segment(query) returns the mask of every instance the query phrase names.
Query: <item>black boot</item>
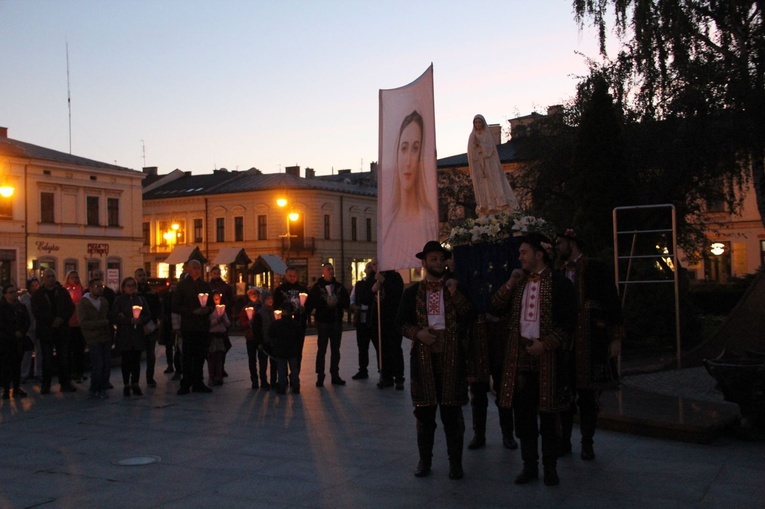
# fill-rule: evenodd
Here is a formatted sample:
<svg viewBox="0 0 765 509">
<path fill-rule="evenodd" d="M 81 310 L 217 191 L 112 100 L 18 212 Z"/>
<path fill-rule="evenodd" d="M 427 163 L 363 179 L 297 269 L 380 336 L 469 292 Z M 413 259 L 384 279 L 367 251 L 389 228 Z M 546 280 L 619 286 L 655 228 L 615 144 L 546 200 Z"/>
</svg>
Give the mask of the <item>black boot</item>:
<svg viewBox="0 0 765 509">
<path fill-rule="evenodd" d="M 415 477 L 424 477 L 430 474 L 432 462 L 432 454 L 434 439 L 435 429 L 427 429 L 419 423 L 417 423 L 417 440 L 420 459 L 414 472 Z"/>
<path fill-rule="evenodd" d="M 560 443 L 558 454 L 558 456 L 565 456 L 572 453 L 571 437 L 573 424 L 573 417 L 575 409 L 575 404 L 572 404 L 572 407 L 560 413 L 561 432 Z"/>
<path fill-rule="evenodd" d="M 499 417 L 503 438 L 503 446 L 508 449 L 514 450 L 518 448 L 518 443 L 514 437 L 514 420 L 513 418 L 512 409 L 498 407 Z"/>
<path fill-rule="evenodd" d="M 487 415 L 487 404 L 481 404 L 481 402 L 474 399 L 472 402 L 471 408 L 474 436 L 468 445 L 468 449 L 473 450 L 484 447 L 486 443 L 485 435 Z"/>
<path fill-rule="evenodd" d="M 553 486 L 558 485 L 560 481 L 557 472 L 557 467 L 555 462 L 550 463 L 544 463 L 544 484 L 548 486 Z"/>
<path fill-rule="evenodd" d="M 447 434 L 447 447 L 449 459 L 449 478 L 454 480 L 464 478 L 464 473 L 462 465 L 462 457 L 464 438 L 464 434 L 455 432 L 448 436 Z"/>
<path fill-rule="evenodd" d="M 523 470 L 515 479 L 515 484 L 525 484 L 538 478 L 538 464 L 537 441 L 536 436 L 529 438 L 521 438 L 521 455 L 523 462 Z"/>
</svg>

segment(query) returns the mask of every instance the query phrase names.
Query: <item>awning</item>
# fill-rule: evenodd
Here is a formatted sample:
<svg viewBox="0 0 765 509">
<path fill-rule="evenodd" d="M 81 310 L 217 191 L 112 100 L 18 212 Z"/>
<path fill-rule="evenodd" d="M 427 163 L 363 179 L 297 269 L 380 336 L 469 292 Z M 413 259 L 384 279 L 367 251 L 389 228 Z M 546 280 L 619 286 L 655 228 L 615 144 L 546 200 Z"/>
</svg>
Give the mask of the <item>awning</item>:
<svg viewBox="0 0 765 509">
<path fill-rule="evenodd" d="M 250 272 L 256 273 L 271 272 L 278 274 L 284 274 L 287 268 L 286 264 L 282 260 L 278 255 L 267 254 L 265 255 L 260 255 L 253 264 L 250 269 Z"/>
<path fill-rule="evenodd" d="M 211 263 L 213 265 L 227 265 L 231 264 L 246 265 L 251 263 L 252 261 L 247 255 L 243 248 L 229 247 L 225 247 L 220 250 Z"/>
<path fill-rule="evenodd" d="M 171 265 L 176 265 L 185 263 L 193 259 L 198 261 L 203 264 L 208 261 L 202 254 L 197 246 L 185 245 L 181 246 L 176 246 L 164 262 Z"/>
</svg>

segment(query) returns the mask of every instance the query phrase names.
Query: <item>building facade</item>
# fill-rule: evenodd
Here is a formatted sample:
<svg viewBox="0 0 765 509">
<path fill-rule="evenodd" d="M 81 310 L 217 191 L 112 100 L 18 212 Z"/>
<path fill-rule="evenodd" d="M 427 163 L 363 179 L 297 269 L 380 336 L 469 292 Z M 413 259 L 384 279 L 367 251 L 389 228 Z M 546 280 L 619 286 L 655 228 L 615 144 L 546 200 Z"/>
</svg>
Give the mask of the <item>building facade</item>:
<svg viewBox="0 0 765 509">
<path fill-rule="evenodd" d="M 282 280 L 278 268 L 269 266 L 276 260 L 298 267 L 301 280 L 309 285 L 320 277 L 322 264 L 329 261 L 335 265 L 336 278 L 349 288 L 363 273 L 364 265 L 376 255 L 376 187 L 358 175 L 370 176 L 372 172 L 316 178 L 308 168 L 306 178 L 299 175 L 300 167 L 289 167 L 288 173 L 264 174 L 255 168 L 242 172 L 217 171 L 206 175 L 194 175 L 178 170 L 160 177 L 153 168 L 144 169 L 148 173 L 143 196 L 142 249 L 145 268 L 156 277 L 178 278 L 189 253 L 198 252 L 207 264 L 221 266 L 224 278 L 242 294 L 248 285 L 272 288 Z M 184 253 L 177 259 L 175 252 Z"/>
<path fill-rule="evenodd" d="M 13 188 L 12 194 L 0 198 L 0 279 L 3 284 L 12 282 L 23 287 L 28 276 L 39 276 L 45 268 L 55 269 L 61 281 L 69 270 L 78 270 L 85 281 L 88 271 L 99 268 L 104 271 L 109 287 L 118 288 L 120 280 L 141 264 L 141 182 L 144 176 L 141 172 L 80 157 L 8 138 L 8 128 L 0 128 L 0 177 L 6 189 Z"/>
</svg>

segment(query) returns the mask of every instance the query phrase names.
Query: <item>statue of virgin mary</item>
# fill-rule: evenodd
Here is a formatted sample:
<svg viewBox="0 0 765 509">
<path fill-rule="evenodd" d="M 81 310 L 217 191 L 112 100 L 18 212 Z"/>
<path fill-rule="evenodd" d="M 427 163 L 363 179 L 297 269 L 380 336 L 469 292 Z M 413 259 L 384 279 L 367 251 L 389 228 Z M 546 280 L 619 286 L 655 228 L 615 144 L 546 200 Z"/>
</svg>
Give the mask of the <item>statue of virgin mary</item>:
<svg viewBox="0 0 765 509">
<path fill-rule="evenodd" d="M 479 216 L 483 216 L 503 212 L 515 212 L 518 208 L 518 202 L 502 168 L 496 149 L 497 143 L 487 125 L 483 116 L 479 114 L 473 118 L 473 129 L 469 138 L 467 153 L 471 178 L 474 190 L 477 205 L 476 210 Z"/>
</svg>

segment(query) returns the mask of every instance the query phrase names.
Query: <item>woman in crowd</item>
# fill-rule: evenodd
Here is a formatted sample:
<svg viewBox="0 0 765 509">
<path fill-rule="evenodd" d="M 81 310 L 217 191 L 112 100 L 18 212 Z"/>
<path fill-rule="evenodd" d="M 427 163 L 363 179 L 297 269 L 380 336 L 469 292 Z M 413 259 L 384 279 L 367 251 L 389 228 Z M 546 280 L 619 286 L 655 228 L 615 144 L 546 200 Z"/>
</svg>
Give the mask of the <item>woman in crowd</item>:
<svg viewBox="0 0 765 509">
<path fill-rule="evenodd" d="M 2 398 L 9 399 L 11 395 L 11 384 L 13 385 L 13 397 L 26 397 L 27 393 L 20 387 L 20 374 L 21 358 L 23 350 L 23 341 L 29 327 L 29 318 L 26 308 L 18 301 L 17 290 L 14 284 L 2 285 L 2 297 L 0 301 L 0 369 L 4 390 Z"/>
<path fill-rule="evenodd" d="M 228 337 L 228 329 L 231 324 L 225 309 L 217 307 L 222 305 L 222 293 L 216 289 L 212 293 L 213 300 L 216 306 L 216 310 L 210 314 L 210 337 L 211 341 L 207 360 L 208 366 L 209 380 L 208 385 L 214 385 L 219 386 L 223 384 L 223 369 L 224 359 Z"/>
<path fill-rule="evenodd" d="M 115 299 L 113 308 L 110 312 L 110 318 L 117 327 L 115 344 L 122 357 L 121 364 L 124 387 L 123 395 L 128 398 L 132 394 L 139 396 L 143 395 L 139 385 L 141 355 L 147 345 L 143 327 L 151 318 L 148 304 L 141 296 L 137 295 L 137 283 L 134 277 L 125 277 L 121 285 L 121 292 Z"/>
</svg>

